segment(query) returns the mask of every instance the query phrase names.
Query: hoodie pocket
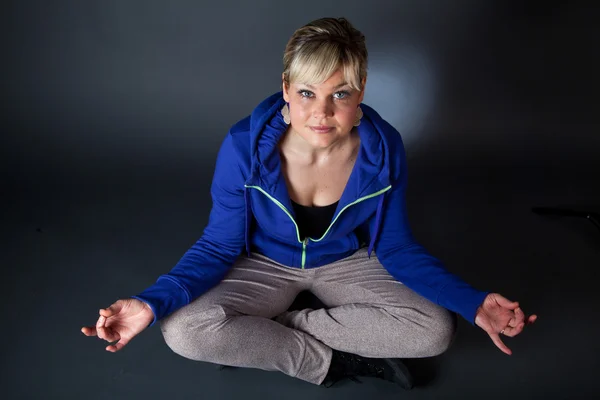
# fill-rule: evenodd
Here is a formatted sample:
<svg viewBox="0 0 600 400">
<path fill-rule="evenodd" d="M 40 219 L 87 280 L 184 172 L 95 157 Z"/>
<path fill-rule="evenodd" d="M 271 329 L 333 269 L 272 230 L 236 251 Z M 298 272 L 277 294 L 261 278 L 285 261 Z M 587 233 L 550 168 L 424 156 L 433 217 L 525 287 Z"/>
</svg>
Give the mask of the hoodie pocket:
<svg viewBox="0 0 600 400">
<path fill-rule="evenodd" d="M 335 244 L 329 244 L 331 245 L 324 244 L 325 248 L 329 248 L 330 251 L 324 251 L 322 248 L 316 262 L 318 264 L 325 262 L 333 262 L 331 258 L 339 259 L 344 258 L 358 250 L 361 246 L 360 241 L 358 237 L 354 232 L 350 232 L 350 233 L 335 242 Z M 332 248 L 335 248 L 335 253 L 339 254 L 339 258 L 335 257 L 335 254 L 331 253 Z"/>
<path fill-rule="evenodd" d="M 360 244 L 358 237 L 355 232 L 351 232 L 349 236 L 350 236 L 352 246 L 352 250 L 357 250 L 361 247 Z"/>
</svg>

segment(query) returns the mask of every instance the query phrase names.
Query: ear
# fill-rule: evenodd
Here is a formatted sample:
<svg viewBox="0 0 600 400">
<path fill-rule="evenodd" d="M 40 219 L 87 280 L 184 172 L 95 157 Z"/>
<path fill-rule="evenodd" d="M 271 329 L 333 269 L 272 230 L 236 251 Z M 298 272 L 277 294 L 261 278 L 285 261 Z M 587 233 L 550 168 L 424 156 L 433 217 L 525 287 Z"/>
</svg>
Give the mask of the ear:
<svg viewBox="0 0 600 400">
<path fill-rule="evenodd" d="M 286 102 L 289 103 L 289 88 L 286 84 L 284 79 L 284 75 L 282 72 L 282 83 L 283 97 Z"/>
<path fill-rule="evenodd" d="M 366 85 L 367 77 L 366 79 L 366 75 L 361 81 L 362 90 L 361 91 L 359 98 L 359 103 L 361 103 L 363 102 Z"/>
</svg>

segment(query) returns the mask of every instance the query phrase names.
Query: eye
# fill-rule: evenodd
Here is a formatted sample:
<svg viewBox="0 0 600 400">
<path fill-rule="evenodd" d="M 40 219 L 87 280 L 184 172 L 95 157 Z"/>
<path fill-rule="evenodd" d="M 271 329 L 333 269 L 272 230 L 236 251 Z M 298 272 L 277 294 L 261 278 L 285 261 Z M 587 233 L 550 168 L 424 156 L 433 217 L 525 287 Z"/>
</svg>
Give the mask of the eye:
<svg viewBox="0 0 600 400">
<path fill-rule="evenodd" d="M 312 97 L 313 93 L 307 90 L 299 90 L 298 93 L 299 93 L 301 97 L 307 98 Z"/>
<path fill-rule="evenodd" d="M 345 99 L 350 96 L 350 93 L 346 91 L 339 91 L 341 92 L 336 92 L 334 95 L 335 98 L 341 100 L 341 99 Z"/>
</svg>

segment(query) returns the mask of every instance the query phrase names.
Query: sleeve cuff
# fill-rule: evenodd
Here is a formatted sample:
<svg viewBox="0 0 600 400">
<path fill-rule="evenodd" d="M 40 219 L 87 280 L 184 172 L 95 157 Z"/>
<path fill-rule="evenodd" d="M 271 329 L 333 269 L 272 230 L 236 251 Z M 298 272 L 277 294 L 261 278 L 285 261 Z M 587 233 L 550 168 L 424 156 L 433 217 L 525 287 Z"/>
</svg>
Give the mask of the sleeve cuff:
<svg viewBox="0 0 600 400">
<path fill-rule="evenodd" d="M 158 321 L 172 312 L 185 305 L 188 303 L 188 297 L 181 287 L 171 280 L 160 277 L 159 278 L 156 283 L 137 295 L 131 297 L 142 301 L 150 306 L 154 314 L 154 318 L 152 322 L 149 326 L 153 326 Z"/>
<path fill-rule="evenodd" d="M 470 323 L 475 326 L 475 318 L 477 309 L 483 302 L 489 293 L 490 292 L 480 291 L 466 284 L 462 284 L 456 286 L 452 285 L 451 287 L 446 286 L 440 293 L 438 296 L 438 304 L 446 308 L 454 311 L 458 313 Z"/>
</svg>

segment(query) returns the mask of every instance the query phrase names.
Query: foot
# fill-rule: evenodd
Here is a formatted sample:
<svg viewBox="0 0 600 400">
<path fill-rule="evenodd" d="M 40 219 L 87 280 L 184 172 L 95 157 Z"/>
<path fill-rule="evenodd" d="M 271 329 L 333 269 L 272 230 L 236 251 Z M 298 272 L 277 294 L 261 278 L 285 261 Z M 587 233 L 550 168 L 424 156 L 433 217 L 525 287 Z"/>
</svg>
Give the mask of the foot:
<svg viewBox="0 0 600 400">
<path fill-rule="evenodd" d="M 400 359 L 390 358 L 369 358 L 339 351 L 333 349 L 332 361 L 329 371 L 322 385 L 329 388 L 339 381 L 348 378 L 354 381 L 360 382 L 356 377 L 373 377 L 385 380 L 396 384 L 407 390 L 412 389 L 414 382 L 413 378 L 408 369 Z"/>
</svg>

